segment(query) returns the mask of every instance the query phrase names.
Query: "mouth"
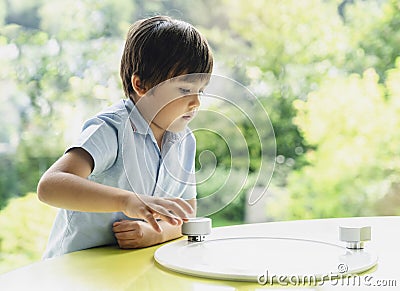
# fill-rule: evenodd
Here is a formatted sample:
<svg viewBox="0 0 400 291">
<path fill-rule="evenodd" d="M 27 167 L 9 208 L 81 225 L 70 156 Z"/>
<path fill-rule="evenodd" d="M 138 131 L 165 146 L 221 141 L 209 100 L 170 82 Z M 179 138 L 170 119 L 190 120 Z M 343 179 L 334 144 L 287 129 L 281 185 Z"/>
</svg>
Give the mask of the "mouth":
<svg viewBox="0 0 400 291">
<path fill-rule="evenodd" d="M 189 121 L 195 117 L 195 112 L 189 112 L 185 114 L 181 117 L 185 120 L 188 121 Z"/>
</svg>

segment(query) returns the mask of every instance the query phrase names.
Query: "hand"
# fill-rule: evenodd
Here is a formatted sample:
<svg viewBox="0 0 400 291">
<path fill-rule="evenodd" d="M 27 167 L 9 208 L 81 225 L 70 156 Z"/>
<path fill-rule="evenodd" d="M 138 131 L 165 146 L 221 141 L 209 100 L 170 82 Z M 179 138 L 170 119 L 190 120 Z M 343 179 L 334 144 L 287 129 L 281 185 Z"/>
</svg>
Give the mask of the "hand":
<svg viewBox="0 0 400 291">
<path fill-rule="evenodd" d="M 158 218 L 167 222 L 172 225 L 181 225 L 183 221 L 188 221 L 188 214 L 192 214 L 194 211 L 190 204 L 181 198 L 163 198 L 134 194 L 127 196 L 123 213 L 129 217 L 136 218 L 141 218 L 145 220 L 153 227 L 156 232 L 161 232 L 162 230 L 157 221 Z"/>
<path fill-rule="evenodd" d="M 161 234 L 155 231 L 148 223 L 141 221 L 123 220 L 121 221 L 114 222 L 113 227 L 114 234 L 118 242 L 119 247 L 123 249 L 140 248 L 151 246 L 162 242 L 162 238 Z"/>
</svg>

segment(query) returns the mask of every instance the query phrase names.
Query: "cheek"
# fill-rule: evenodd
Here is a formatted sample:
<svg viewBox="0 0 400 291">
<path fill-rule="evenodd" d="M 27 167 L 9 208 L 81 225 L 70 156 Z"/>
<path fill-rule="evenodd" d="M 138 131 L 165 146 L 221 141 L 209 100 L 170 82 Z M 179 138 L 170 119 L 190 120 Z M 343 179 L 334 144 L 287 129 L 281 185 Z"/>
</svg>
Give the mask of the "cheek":
<svg viewBox="0 0 400 291">
<path fill-rule="evenodd" d="M 179 107 L 174 104 L 175 103 L 170 103 L 160 110 L 156 116 L 155 119 L 160 125 L 163 124 L 163 126 L 168 126 L 176 120 L 181 114 L 178 110 Z"/>
<path fill-rule="evenodd" d="M 181 98 L 173 101 L 167 104 L 163 109 L 166 113 L 173 115 L 180 115 L 184 113 L 185 109 L 185 100 Z"/>
</svg>

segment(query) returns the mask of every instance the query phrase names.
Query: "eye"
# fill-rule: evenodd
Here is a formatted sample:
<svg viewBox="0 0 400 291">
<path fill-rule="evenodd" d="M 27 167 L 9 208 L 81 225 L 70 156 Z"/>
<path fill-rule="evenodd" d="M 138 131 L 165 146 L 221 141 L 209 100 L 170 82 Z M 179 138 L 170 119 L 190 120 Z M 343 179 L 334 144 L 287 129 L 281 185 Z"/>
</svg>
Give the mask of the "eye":
<svg viewBox="0 0 400 291">
<path fill-rule="evenodd" d="M 189 89 L 183 88 L 179 88 L 180 92 L 183 94 L 188 94 L 192 91 Z"/>
</svg>

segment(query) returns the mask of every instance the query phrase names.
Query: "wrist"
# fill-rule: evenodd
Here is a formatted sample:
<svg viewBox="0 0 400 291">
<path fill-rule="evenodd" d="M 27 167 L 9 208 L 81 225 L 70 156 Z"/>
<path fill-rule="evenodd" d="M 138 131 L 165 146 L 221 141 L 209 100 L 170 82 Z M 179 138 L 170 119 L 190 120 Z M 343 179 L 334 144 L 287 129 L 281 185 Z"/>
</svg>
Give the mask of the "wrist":
<svg viewBox="0 0 400 291">
<path fill-rule="evenodd" d="M 121 191 L 120 195 L 117 196 L 117 208 L 119 212 L 123 212 L 125 213 L 127 209 L 128 201 L 131 197 L 130 196 L 134 193 L 132 193 L 128 191 L 122 190 L 124 191 Z"/>
<path fill-rule="evenodd" d="M 182 236 L 181 231 L 181 226 L 176 225 L 171 225 L 165 221 L 160 221 L 159 223 L 163 230 L 159 235 L 160 242 L 158 243 L 161 243 L 178 238 Z"/>
<path fill-rule="evenodd" d="M 164 242 L 164 231 L 160 232 L 155 231 L 146 221 L 141 221 L 140 223 L 142 226 L 143 233 L 143 237 L 146 237 L 149 243 L 148 242 L 149 247 L 151 245 L 156 245 Z"/>
<path fill-rule="evenodd" d="M 163 229 L 163 231 L 159 233 L 154 231 L 153 232 L 155 236 L 155 240 L 156 244 L 160 244 L 166 241 L 165 238 L 165 232 Z"/>
</svg>

